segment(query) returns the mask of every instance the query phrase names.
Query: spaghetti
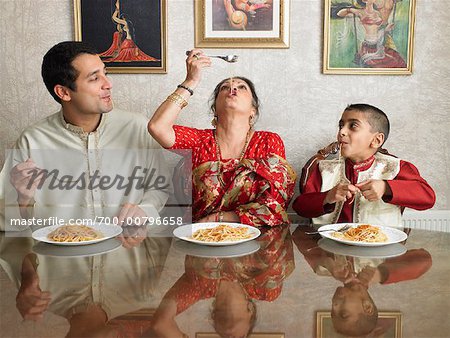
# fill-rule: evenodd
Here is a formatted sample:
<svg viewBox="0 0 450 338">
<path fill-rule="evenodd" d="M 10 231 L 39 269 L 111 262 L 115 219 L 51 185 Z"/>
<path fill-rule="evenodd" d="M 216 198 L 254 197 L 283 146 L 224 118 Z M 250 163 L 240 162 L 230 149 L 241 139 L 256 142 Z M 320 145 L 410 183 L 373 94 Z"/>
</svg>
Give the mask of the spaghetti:
<svg viewBox="0 0 450 338">
<path fill-rule="evenodd" d="M 57 242 L 80 242 L 93 240 L 102 238 L 105 236 L 101 232 L 94 229 L 88 226 L 82 225 L 66 225 L 60 227 L 49 233 L 47 237 L 51 240 Z"/>
<path fill-rule="evenodd" d="M 252 234 L 247 227 L 233 227 L 225 224 L 221 224 L 213 228 L 201 229 L 194 232 L 192 236 L 193 239 L 205 242 L 212 242 L 235 241 L 252 238 Z"/>
<path fill-rule="evenodd" d="M 332 233 L 332 236 L 341 239 L 351 241 L 372 243 L 377 242 L 386 242 L 388 239 L 386 235 L 382 231 L 380 228 L 366 224 L 365 224 L 352 228 L 342 233 L 338 232 Z"/>
</svg>

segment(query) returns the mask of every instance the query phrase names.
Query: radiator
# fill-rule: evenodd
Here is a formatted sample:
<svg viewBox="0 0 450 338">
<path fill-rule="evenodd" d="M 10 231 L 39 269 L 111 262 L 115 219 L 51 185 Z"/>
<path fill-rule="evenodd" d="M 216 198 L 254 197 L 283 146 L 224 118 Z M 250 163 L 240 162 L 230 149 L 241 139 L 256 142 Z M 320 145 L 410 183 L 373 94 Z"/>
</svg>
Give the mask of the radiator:
<svg viewBox="0 0 450 338">
<path fill-rule="evenodd" d="M 406 210 L 402 217 L 403 225 L 409 228 L 423 229 L 435 231 L 446 232 L 450 232 L 450 210 L 438 210 L 420 211 L 416 211 Z"/>
</svg>

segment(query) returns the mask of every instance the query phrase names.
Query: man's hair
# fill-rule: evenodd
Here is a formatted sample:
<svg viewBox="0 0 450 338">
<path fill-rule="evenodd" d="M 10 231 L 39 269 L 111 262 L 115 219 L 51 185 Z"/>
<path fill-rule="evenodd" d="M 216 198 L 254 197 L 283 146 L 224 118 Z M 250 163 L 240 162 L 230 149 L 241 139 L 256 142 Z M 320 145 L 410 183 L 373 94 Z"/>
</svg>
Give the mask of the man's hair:
<svg viewBox="0 0 450 338">
<path fill-rule="evenodd" d="M 66 41 L 57 44 L 50 49 L 44 56 L 41 70 L 41 74 L 45 85 L 52 96 L 60 104 L 61 100 L 54 91 L 54 87 L 57 85 L 61 85 L 69 88 L 74 91 L 76 90 L 75 81 L 80 73 L 73 67 L 72 62 L 75 58 L 81 54 L 87 54 L 96 55 L 97 51 L 91 46 L 83 42 L 70 41 Z"/>
<path fill-rule="evenodd" d="M 357 104 L 352 104 L 348 105 L 344 111 L 358 111 L 362 113 L 367 114 L 367 120 L 371 127 L 373 132 L 380 132 L 384 134 L 384 143 L 388 138 L 390 130 L 390 123 L 388 118 L 386 114 L 380 109 L 374 106 L 367 104 L 359 103 Z"/>
</svg>

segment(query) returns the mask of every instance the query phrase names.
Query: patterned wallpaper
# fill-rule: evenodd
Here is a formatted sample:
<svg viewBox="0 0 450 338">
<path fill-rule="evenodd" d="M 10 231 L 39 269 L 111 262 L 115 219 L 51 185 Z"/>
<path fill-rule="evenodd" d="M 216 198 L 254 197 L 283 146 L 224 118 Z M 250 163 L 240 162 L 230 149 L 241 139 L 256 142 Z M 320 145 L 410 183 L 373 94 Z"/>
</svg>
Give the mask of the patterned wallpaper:
<svg viewBox="0 0 450 338">
<path fill-rule="evenodd" d="M 207 100 L 215 84 L 223 78 L 241 74 L 253 80 L 262 101 L 262 115 L 256 127 L 280 133 L 285 143 L 288 159 L 299 171 L 307 159 L 319 148 L 334 140 L 340 115 L 347 103 L 366 102 L 378 106 L 389 115 L 393 132 L 385 145 L 391 152 L 415 164 L 423 175 L 436 190 L 437 202 L 435 209 L 450 209 L 450 100 L 448 95 L 450 72 L 448 58 L 450 47 L 448 19 L 440 0 L 417 1 L 414 61 L 413 76 L 371 76 L 325 75 L 321 73 L 323 21 L 323 0 L 291 0 L 290 48 L 281 50 L 214 50 L 210 52 L 232 52 L 241 56 L 237 64 L 227 64 L 220 60 L 213 61 L 213 66 L 204 73 L 203 81 L 192 98 L 190 104 L 181 114 L 180 123 L 200 127 L 208 127 L 211 118 L 207 110 Z M 40 67 L 43 55 L 56 42 L 73 39 L 73 2 L 69 0 L 0 0 L 0 7 L 0 67 L 1 71 L 0 86 L 0 132 L 2 149 L 12 144 L 23 128 L 58 110 L 58 106 L 46 91 L 40 76 Z M 157 107 L 185 77 L 184 52 L 194 46 L 193 0 L 168 0 L 168 74 L 111 74 L 116 106 L 151 116 Z M 3 164 L 3 152 L 0 159 Z"/>
</svg>

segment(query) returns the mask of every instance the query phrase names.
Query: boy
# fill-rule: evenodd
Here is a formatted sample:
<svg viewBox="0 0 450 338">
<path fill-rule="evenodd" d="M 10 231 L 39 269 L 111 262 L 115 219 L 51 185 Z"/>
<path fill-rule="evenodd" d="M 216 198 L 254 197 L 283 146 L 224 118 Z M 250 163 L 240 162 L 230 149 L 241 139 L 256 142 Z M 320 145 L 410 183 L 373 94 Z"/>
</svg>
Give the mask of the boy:
<svg viewBox="0 0 450 338">
<path fill-rule="evenodd" d="M 433 190 L 421 176 L 415 166 L 410 163 L 391 156 L 382 154 L 378 151 L 388 137 L 390 127 L 388 118 L 379 108 L 366 104 L 352 104 L 345 109 L 339 122 L 339 129 L 337 137 L 340 147 L 341 158 L 321 161 L 308 179 L 304 189 L 304 193 L 297 197 L 293 205 L 294 210 L 301 216 L 313 219 L 313 224 L 325 224 L 351 222 L 360 222 L 393 226 L 401 226 L 401 213 L 405 207 L 421 210 L 432 208 L 435 202 L 435 195 Z"/>
</svg>

